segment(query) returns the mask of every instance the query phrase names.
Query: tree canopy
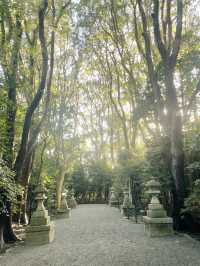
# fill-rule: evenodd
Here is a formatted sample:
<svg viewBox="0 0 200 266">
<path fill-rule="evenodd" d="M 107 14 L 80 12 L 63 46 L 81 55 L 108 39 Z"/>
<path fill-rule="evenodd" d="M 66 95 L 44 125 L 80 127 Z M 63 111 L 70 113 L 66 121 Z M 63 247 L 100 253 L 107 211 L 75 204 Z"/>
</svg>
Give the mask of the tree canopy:
<svg viewBox="0 0 200 266">
<path fill-rule="evenodd" d="M 0 177 L 0 214 L 7 208 L 8 215 L 7 226 L 12 222 L 10 204 L 15 204 L 16 198 L 24 202 L 23 215 L 28 211 L 26 204 L 30 189 L 42 181 L 46 186 L 48 197 L 55 201 L 55 208 L 60 208 L 63 189 L 75 190 L 75 196 L 81 201 L 108 200 L 110 188 L 114 186 L 120 199 L 125 186 L 129 185 L 134 195 L 136 185 L 141 208 L 145 206 L 145 182 L 154 176 L 160 180 L 162 187 L 162 200 L 169 213 L 173 216 L 175 228 L 180 228 L 181 214 L 185 204 L 187 210 L 193 212 L 195 201 L 199 196 L 198 190 L 200 175 L 200 77 L 200 29 L 199 0 L 192 1 L 180 0 L 173 1 L 167 0 L 105 0 L 101 1 L 71 0 L 27 0 L 22 2 L 13 0 L 1 0 L 0 5 Z M 6 241 L 14 238 L 11 234 L 5 237 Z M 17 188 L 10 192 L 11 185 Z"/>
</svg>

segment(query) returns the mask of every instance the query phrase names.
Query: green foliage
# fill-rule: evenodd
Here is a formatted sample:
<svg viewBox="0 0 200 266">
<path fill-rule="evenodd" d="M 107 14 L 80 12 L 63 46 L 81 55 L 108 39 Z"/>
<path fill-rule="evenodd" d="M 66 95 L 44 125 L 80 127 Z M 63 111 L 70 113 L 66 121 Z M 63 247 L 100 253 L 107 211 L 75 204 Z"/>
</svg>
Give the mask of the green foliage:
<svg viewBox="0 0 200 266">
<path fill-rule="evenodd" d="M 166 137 L 161 137 L 156 139 L 152 139 L 149 143 L 147 148 L 146 159 L 149 164 L 148 173 L 149 177 L 153 176 L 158 177 L 161 184 L 163 190 L 165 191 L 169 191 L 171 187 L 172 184 L 170 170 L 170 148 L 169 139 Z"/>
<path fill-rule="evenodd" d="M 72 173 L 71 178 L 72 182 L 72 186 L 74 189 L 77 196 L 84 194 L 86 194 L 86 193 L 88 189 L 89 183 L 87 178 L 86 177 L 84 169 L 82 164 L 76 164 Z"/>
<path fill-rule="evenodd" d="M 147 63 L 144 59 L 136 44 L 137 37 L 142 50 L 145 50 L 143 29 L 138 7 L 136 11 L 137 35 L 134 23 L 134 1 L 90 1 L 86 0 L 74 1 L 65 9 L 62 8 L 66 1 L 60 0 L 55 2 L 56 25 L 52 25 L 52 7 L 50 1 L 45 17 L 45 33 L 50 65 L 50 34 L 52 27 L 55 31 L 55 49 L 54 72 L 51 89 L 51 103 L 48 110 L 48 117 L 42 127 L 33 154 L 33 168 L 31 173 L 30 186 L 35 187 L 42 176 L 46 188 L 47 204 L 49 208 L 55 199 L 56 184 L 59 180 L 59 173 L 64 169 L 66 182 L 69 188 L 74 188 L 76 196 L 84 197 L 93 192 L 96 197 L 108 192 L 112 182 L 119 199 L 123 199 L 123 189 L 131 180 L 137 189 L 140 197 L 144 197 L 144 183 L 152 176 L 158 177 L 162 187 L 162 196 L 167 198 L 172 187 L 170 140 L 163 134 L 168 134 L 172 127 L 170 123 L 165 127 L 158 114 L 158 103 L 161 113 L 169 114 L 168 95 L 165 84 L 166 71 L 153 38 L 153 29 L 151 13 L 151 4 L 143 0 L 149 35 L 151 39 L 151 52 L 160 95 L 158 100 L 150 78 L 148 74 Z M 9 108 L 16 105 L 8 101 L 8 76 L 16 71 L 16 104 L 17 110 L 14 125 L 14 141 L 13 152 L 16 156 L 21 140 L 24 118 L 27 108 L 30 104 L 39 85 L 42 73 L 41 52 L 38 31 L 38 8 L 41 1 L 30 0 L 24 3 L 16 0 L 0 1 L 0 10 L 2 14 L 0 37 L 1 41 L 0 48 L 1 53 L 0 68 L 0 155 L 4 153 L 9 141 L 6 122 Z M 200 71 L 200 48 L 199 27 L 191 27 L 192 19 L 199 20 L 194 16 L 189 19 L 186 12 L 184 18 L 185 24 L 176 66 L 174 70 L 175 92 L 180 109 L 180 113 L 184 113 L 196 89 Z M 200 177 L 200 144 L 199 97 L 195 98 L 183 121 L 185 152 L 185 172 L 191 184 Z M 14 202 L 16 198 L 18 188 L 14 180 L 14 175 L 2 161 L 1 166 L 0 193 L 0 212 L 4 211 L 6 200 Z M 29 137 L 30 141 L 43 116 L 47 99 L 45 95 L 41 101 L 32 118 Z M 22 42 L 17 52 L 16 25 L 17 17 L 22 23 Z M 171 10 L 172 36 L 175 30 L 176 13 L 175 2 Z M 195 189 L 186 201 L 188 209 L 193 198 Z M 165 36 L 162 26 L 171 27 L 163 23 L 160 28 L 163 41 Z M 168 6 L 164 5 L 164 15 Z M 173 41 L 169 41 L 169 51 Z M 15 52 L 21 56 L 18 60 Z M 16 69 L 15 60 L 19 63 Z M 188 185 L 188 192 L 192 189 Z"/>
<path fill-rule="evenodd" d="M 187 130 L 185 136 L 185 150 L 186 172 L 188 179 L 192 182 L 200 178 L 200 131 L 200 120 L 195 120 L 195 122 L 189 123 L 187 125 Z"/>
<path fill-rule="evenodd" d="M 130 185 L 130 179 L 132 188 L 131 189 L 134 195 L 134 200 L 136 200 L 135 204 L 140 204 L 141 198 L 143 198 L 143 184 L 148 177 L 149 172 L 148 171 L 148 166 L 149 166 L 144 157 L 142 152 L 138 149 L 134 155 L 126 151 L 125 150 L 120 153 L 118 157 L 118 165 L 114 168 L 115 176 L 113 180 L 113 186 L 115 190 L 116 195 L 120 202 L 122 203 L 124 195 L 123 194 L 124 188 Z"/>
<path fill-rule="evenodd" d="M 194 183 L 193 189 L 190 195 L 190 196 L 185 199 L 185 207 L 183 211 L 183 212 L 187 212 L 191 213 L 194 217 L 199 218 L 200 218 L 200 179 L 197 179 Z"/>
<path fill-rule="evenodd" d="M 17 199 L 17 196 L 21 194 L 22 192 L 22 188 L 18 185 L 15 183 L 14 176 L 14 172 L 11 171 L 1 159 L 0 162 L 0 214 L 5 213 L 3 214 L 7 214 L 6 203 L 6 202 L 10 201 L 8 202 L 16 203 Z"/>
<path fill-rule="evenodd" d="M 56 185 L 55 178 L 51 176 L 46 176 L 43 178 L 45 189 L 45 197 L 46 195 L 45 206 L 48 208 L 46 209 L 52 210 L 50 209 L 55 209 L 56 207 L 55 202 L 56 204 Z"/>
<path fill-rule="evenodd" d="M 87 197 L 88 193 L 93 193 L 94 198 L 98 198 L 101 199 L 103 195 L 107 194 L 108 196 L 109 189 L 113 175 L 112 170 L 106 163 L 106 162 L 102 160 L 97 160 L 99 161 L 90 161 L 89 160 L 88 165 L 76 164 L 69 179 L 71 179 L 71 187 L 69 188 L 73 187 L 76 196 L 82 198 Z"/>
<path fill-rule="evenodd" d="M 97 160 L 99 161 L 91 161 L 88 167 L 88 172 L 89 188 L 91 191 L 102 192 L 109 188 L 111 184 L 112 174 L 112 169 L 108 166 L 106 162 L 102 160 Z"/>
<path fill-rule="evenodd" d="M 1 86 L 1 84 L 0 85 L 0 154 L 4 151 L 5 147 L 3 146 L 5 146 L 5 142 L 6 138 L 5 139 L 6 127 L 5 119 L 6 117 L 6 109 L 7 111 L 6 104 L 6 100 L 7 102 L 6 98 L 5 91 L 4 92 Z M 1 82 L 1 79 L 0 81 Z"/>
</svg>

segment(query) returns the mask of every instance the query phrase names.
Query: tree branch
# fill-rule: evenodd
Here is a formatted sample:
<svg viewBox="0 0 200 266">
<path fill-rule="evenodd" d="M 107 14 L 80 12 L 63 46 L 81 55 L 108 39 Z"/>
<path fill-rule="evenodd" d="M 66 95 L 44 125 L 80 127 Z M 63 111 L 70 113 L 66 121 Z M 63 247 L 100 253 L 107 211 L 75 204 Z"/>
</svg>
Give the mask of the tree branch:
<svg viewBox="0 0 200 266">
<path fill-rule="evenodd" d="M 172 68 L 175 67 L 176 61 L 179 51 L 181 42 L 182 28 L 183 9 L 183 1 L 181 0 L 177 0 L 177 17 L 176 32 L 174 41 L 172 45 L 172 50 L 170 58 L 170 64 Z"/>
<path fill-rule="evenodd" d="M 165 60 L 166 62 L 167 51 L 161 37 L 161 35 L 159 23 L 159 0 L 154 0 L 154 13 L 152 15 L 153 20 L 154 36 L 159 52 L 164 62 Z"/>
</svg>

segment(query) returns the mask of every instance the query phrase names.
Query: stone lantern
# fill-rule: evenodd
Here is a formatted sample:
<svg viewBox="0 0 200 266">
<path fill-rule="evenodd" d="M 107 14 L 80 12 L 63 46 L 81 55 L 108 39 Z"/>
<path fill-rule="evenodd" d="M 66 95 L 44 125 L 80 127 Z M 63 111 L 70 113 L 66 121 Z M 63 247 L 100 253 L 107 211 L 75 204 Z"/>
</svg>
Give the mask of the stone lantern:
<svg viewBox="0 0 200 266">
<path fill-rule="evenodd" d="M 117 207 L 119 204 L 118 200 L 116 199 L 115 192 L 113 187 L 112 186 L 110 190 L 110 194 L 109 205 L 112 207 Z"/>
<path fill-rule="evenodd" d="M 30 224 L 26 229 L 26 240 L 27 244 L 38 245 L 46 244 L 52 242 L 54 238 L 54 223 L 50 221 L 50 216 L 48 216 L 48 212 L 45 208 L 43 202 L 45 198 L 44 192 L 44 188 L 41 182 L 36 189 L 35 192 L 36 196 L 35 199 L 37 202 L 37 206 L 36 211 L 34 211 L 32 216 L 31 219 Z"/>
<path fill-rule="evenodd" d="M 167 216 L 166 212 L 163 207 L 160 203 L 158 197 L 160 193 L 160 183 L 154 179 L 152 178 L 153 179 L 149 181 L 146 186 L 148 189 L 147 193 L 151 195 L 151 200 L 149 206 L 148 204 L 147 216 L 143 216 L 143 220 L 145 225 L 145 231 L 146 235 L 151 236 L 149 237 L 164 236 L 173 234 L 173 223 L 172 218 L 168 217 Z"/>
<path fill-rule="evenodd" d="M 122 209 L 122 213 L 125 217 L 130 218 L 128 217 L 132 216 L 133 210 L 134 209 L 132 203 L 130 199 L 129 190 L 128 186 L 127 188 L 126 186 L 123 193 L 124 195 L 123 203 L 121 207 Z"/>
<path fill-rule="evenodd" d="M 63 190 L 62 194 L 61 195 L 61 205 L 59 209 L 57 209 L 57 218 L 69 218 L 71 214 L 71 210 L 68 206 L 66 198 L 67 196 L 67 190 Z"/>
<path fill-rule="evenodd" d="M 73 209 L 77 207 L 77 203 L 75 198 L 74 195 L 74 190 L 73 188 L 69 194 L 68 192 L 67 203 L 68 201 L 68 206 Z"/>
</svg>

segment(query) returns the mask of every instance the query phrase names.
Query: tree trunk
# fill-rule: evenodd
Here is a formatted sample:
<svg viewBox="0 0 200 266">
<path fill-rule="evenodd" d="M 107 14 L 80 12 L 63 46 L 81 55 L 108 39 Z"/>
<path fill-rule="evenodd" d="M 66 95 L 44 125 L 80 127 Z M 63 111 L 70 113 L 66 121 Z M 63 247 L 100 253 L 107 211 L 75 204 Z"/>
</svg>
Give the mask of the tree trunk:
<svg viewBox="0 0 200 266">
<path fill-rule="evenodd" d="M 180 221 L 180 211 L 184 204 L 185 189 L 184 170 L 184 155 L 183 148 L 182 131 L 181 118 L 180 116 L 175 114 L 172 121 L 171 136 L 171 165 L 172 175 L 174 182 L 175 189 L 176 193 L 173 193 L 174 197 L 173 201 L 174 207 L 173 209 L 174 225 L 176 229 L 179 229 Z"/>
<path fill-rule="evenodd" d="M 182 121 L 176 95 L 176 90 L 174 85 L 173 74 L 171 71 L 170 67 L 166 67 L 166 74 L 165 83 L 167 91 L 167 102 L 168 116 L 169 128 L 165 130 L 168 132 L 170 137 L 171 159 L 171 171 L 174 184 L 173 193 L 173 209 L 174 225 L 177 230 L 179 227 L 180 215 L 180 211 L 183 206 L 185 193 L 184 167 L 184 157 L 183 144 L 182 125 Z"/>
<path fill-rule="evenodd" d="M 48 53 L 46 45 L 46 40 L 45 36 L 44 27 L 45 13 L 48 6 L 48 2 L 47 0 L 43 0 L 43 4 L 40 9 L 39 12 L 38 16 L 39 22 L 39 36 L 41 49 L 42 57 L 42 71 L 40 83 L 37 91 L 31 103 L 26 112 L 23 128 L 21 142 L 19 151 L 16 159 L 14 168 L 16 172 L 16 176 L 18 181 L 20 181 L 21 176 L 24 162 L 27 150 L 27 147 L 30 130 L 32 118 L 34 113 L 40 102 L 44 93 L 46 83 L 48 68 Z"/>
<path fill-rule="evenodd" d="M 29 181 L 31 169 L 32 167 L 33 153 L 31 153 L 28 157 L 25 163 L 22 176 L 23 176 L 23 180 L 20 181 L 24 182 L 20 184 L 24 187 L 24 192 L 21 201 L 20 214 L 19 219 L 20 223 L 24 224 L 28 224 L 27 211 L 27 197 Z"/>
<path fill-rule="evenodd" d="M 0 254 L 5 252 L 5 245 L 4 238 L 3 234 L 4 236 L 4 232 L 5 220 L 4 222 L 5 218 L 5 215 L 2 215 L 1 213 L 0 218 Z"/>
<path fill-rule="evenodd" d="M 13 231 L 12 224 L 12 220 L 11 203 L 9 202 L 6 203 L 6 208 L 8 212 L 8 215 L 5 216 L 3 220 L 3 231 L 4 241 L 7 243 L 11 243 L 16 241 L 19 240 L 16 236 Z"/>
<path fill-rule="evenodd" d="M 4 35 L 5 33 L 4 24 L 1 24 L 3 32 L 1 42 L 1 50 L 2 48 L 1 56 L 2 60 L 1 65 L 2 66 L 6 82 L 7 92 L 7 106 L 6 129 L 6 136 L 5 145 L 3 153 L 3 158 L 9 167 L 12 168 L 13 158 L 13 147 L 15 132 L 15 122 L 17 106 L 16 94 L 17 80 L 18 63 L 19 59 L 19 53 L 21 45 L 22 31 L 22 27 L 20 19 L 19 14 L 16 14 L 16 24 L 14 25 L 14 29 L 15 33 L 12 40 L 9 41 L 13 43 L 12 47 L 11 56 L 8 65 L 6 64 L 7 60 L 6 59 L 6 55 L 8 55 L 7 44 L 4 39 L 6 39 Z M 9 30 L 8 32 L 10 32 L 10 28 Z M 5 13 L 3 16 L 4 17 Z"/>
<path fill-rule="evenodd" d="M 3 154 L 3 160 L 7 163 L 8 167 L 12 168 L 13 158 L 13 147 L 15 132 L 15 127 L 16 109 L 16 81 L 15 77 L 9 77 L 8 75 L 7 79 L 8 87 L 8 100 L 7 109 L 6 128 L 6 136 L 5 151 Z"/>
<path fill-rule="evenodd" d="M 65 174 L 65 170 L 63 169 L 61 169 L 58 177 L 56 181 L 57 182 L 56 191 L 56 208 L 59 209 L 60 209 L 61 205 L 61 195 L 63 191 L 63 187 Z"/>
</svg>

